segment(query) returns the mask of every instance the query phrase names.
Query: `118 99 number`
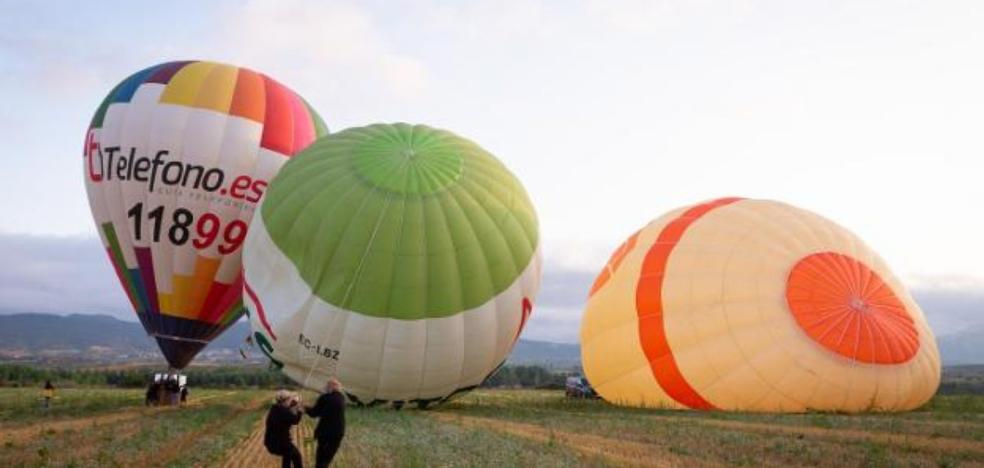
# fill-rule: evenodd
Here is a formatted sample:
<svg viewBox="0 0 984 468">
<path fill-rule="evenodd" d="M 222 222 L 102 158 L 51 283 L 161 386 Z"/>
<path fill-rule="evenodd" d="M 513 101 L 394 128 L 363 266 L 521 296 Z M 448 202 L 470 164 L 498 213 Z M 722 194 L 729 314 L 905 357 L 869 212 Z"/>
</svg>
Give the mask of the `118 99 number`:
<svg viewBox="0 0 984 468">
<path fill-rule="evenodd" d="M 221 233 L 221 242 L 218 246 L 219 253 L 228 254 L 239 248 L 244 240 L 248 228 L 244 221 L 238 219 L 230 221 L 223 229 L 221 219 L 212 212 L 205 213 L 196 220 L 194 215 L 191 211 L 184 208 L 177 208 L 170 215 L 170 226 L 166 231 L 167 238 L 175 245 L 182 246 L 190 240 L 196 249 L 206 249 L 218 241 Z M 152 230 L 151 237 L 153 242 L 159 242 L 164 228 L 165 206 L 159 206 L 146 212 L 146 218 L 152 222 Z M 136 204 L 127 211 L 127 217 L 133 220 L 133 232 L 135 240 L 143 239 L 142 226 L 142 220 L 144 216 L 144 206 L 141 202 Z"/>
</svg>

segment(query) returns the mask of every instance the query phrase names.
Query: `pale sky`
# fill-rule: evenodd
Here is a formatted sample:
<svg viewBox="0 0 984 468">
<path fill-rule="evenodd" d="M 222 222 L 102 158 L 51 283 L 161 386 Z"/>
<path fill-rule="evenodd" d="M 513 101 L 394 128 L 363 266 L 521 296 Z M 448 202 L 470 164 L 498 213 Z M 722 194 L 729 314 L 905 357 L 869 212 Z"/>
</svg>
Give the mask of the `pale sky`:
<svg viewBox="0 0 984 468">
<path fill-rule="evenodd" d="M 859 234 L 916 290 L 952 291 L 984 299 L 984 77 L 984 3 L 936 1 L 652 1 L 300 2 L 45 2 L 0 0 L 0 134 L 8 150 L 0 165 L 1 234 L 20 243 L 27 235 L 90 245 L 95 236 L 82 181 L 82 142 L 91 113 L 114 84 L 140 68 L 173 59 L 208 59 L 246 66 L 269 74 L 304 96 L 333 130 L 379 122 L 405 121 L 446 128 L 473 140 L 501 158 L 524 183 L 538 209 L 548 274 L 544 285 L 558 297 L 564 292 L 560 277 L 572 271 L 589 279 L 627 235 L 672 208 L 726 195 L 778 199 L 817 212 Z M 574 341 L 585 291 L 571 290 L 577 300 L 548 301 L 530 323 L 530 337 Z M 103 287 L 119 289 L 107 263 L 92 267 L 108 276 Z M 98 311 L 128 304 L 117 290 Z M 983 299 L 968 316 L 969 323 L 984 323 Z M 42 271 L 26 257 L 16 267 Z M 23 307 L 41 298 L 27 294 Z M 6 281 L 0 291 L 13 291 L 13 282 Z"/>
</svg>

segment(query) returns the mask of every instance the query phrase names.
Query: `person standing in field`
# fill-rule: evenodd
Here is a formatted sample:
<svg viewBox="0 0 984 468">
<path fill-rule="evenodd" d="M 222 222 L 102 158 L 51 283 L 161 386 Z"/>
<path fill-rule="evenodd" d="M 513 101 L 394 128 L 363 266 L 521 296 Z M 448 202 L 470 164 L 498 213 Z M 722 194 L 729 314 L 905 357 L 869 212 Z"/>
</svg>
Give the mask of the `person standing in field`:
<svg viewBox="0 0 984 468">
<path fill-rule="evenodd" d="M 55 389 L 50 380 L 46 380 L 45 384 L 42 391 L 43 403 L 43 407 L 47 410 L 50 406 L 51 401 L 54 397 Z"/>
<path fill-rule="evenodd" d="M 177 406 L 180 401 L 180 386 L 177 375 L 173 375 L 168 378 L 164 386 L 166 390 L 167 400 L 167 404 L 173 406 Z"/>
<path fill-rule="evenodd" d="M 264 444 L 269 453 L 280 456 L 282 468 L 303 467 L 301 453 L 292 441 L 290 432 L 292 427 L 298 424 L 302 416 L 299 396 L 285 390 L 281 390 L 276 393 L 275 402 L 268 412 L 265 423 L 266 429 L 264 439 Z"/>
<path fill-rule="evenodd" d="M 345 426 L 345 419 L 344 414 L 346 401 L 340 383 L 335 378 L 330 378 L 326 385 L 325 393 L 320 395 L 314 406 L 305 408 L 305 412 L 311 417 L 320 418 L 314 434 L 317 440 L 316 463 L 316 468 L 325 468 L 329 466 L 337 451 L 344 436 Z"/>
<path fill-rule="evenodd" d="M 145 406 L 157 406 L 159 403 L 161 385 L 158 382 L 154 381 L 149 384 L 149 385 L 145 395 Z"/>
</svg>

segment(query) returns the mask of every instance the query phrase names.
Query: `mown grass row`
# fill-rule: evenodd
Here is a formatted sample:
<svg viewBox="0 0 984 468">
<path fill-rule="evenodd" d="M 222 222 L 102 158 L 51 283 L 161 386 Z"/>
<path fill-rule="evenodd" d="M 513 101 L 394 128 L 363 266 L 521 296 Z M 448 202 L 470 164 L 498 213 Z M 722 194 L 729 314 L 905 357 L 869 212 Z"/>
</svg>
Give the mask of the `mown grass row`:
<svg viewBox="0 0 984 468">
<path fill-rule="evenodd" d="M 382 408 L 350 408 L 347 412 L 347 433 L 334 466 L 343 467 L 494 467 L 527 466 L 549 467 L 572 466 L 606 466 L 604 460 L 581 456 L 560 444 L 536 442 L 486 429 L 465 427 L 431 418 L 426 412 L 411 410 L 398 411 Z"/>
<path fill-rule="evenodd" d="M 567 399 L 556 392 L 528 390 L 505 392 L 479 390 L 441 408 L 448 411 L 462 411 L 472 415 L 488 416 L 495 415 L 526 421 L 543 419 L 572 418 L 580 420 L 586 417 L 627 421 L 646 420 L 656 417 L 691 418 L 696 422 L 711 419 L 801 427 L 805 426 L 829 429 L 851 429 L 966 439 L 984 442 L 984 396 L 969 395 L 951 396 L 937 396 L 924 407 L 912 412 L 847 414 L 827 413 L 777 414 L 729 412 L 697 412 L 617 407 L 598 400 L 585 400 Z"/>
<path fill-rule="evenodd" d="M 144 392 L 140 390 L 104 388 L 75 388 L 58 390 L 54 399 L 47 410 L 42 407 L 42 400 L 40 390 L 32 388 L 2 388 L 0 392 L 0 424 L 30 423 L 41 418 L 56 419 L 75 418 L 110 412 L 142 405 L 144 400 Z"/>
<path fill-rule="evenodd" d="M 569 400 L 555 392 L 521 391 L 505 392 L 477 391 L 437 410 L 442 413 L 536 424 L 553 430 L 595 435 L 668 448 L 670 453 L 715 463 L 743 465 L 880 466 L 929 466 L 984 462 L 982 397 L 938 397 L 928 409 L 913 413 L 848 415 L 836 414 L 808 414 L 776 415 L 714 412 L 710 413 L 631 409 L 615 407 L 598 400 Z M 879 440 L 878 434 L 922 436 L 920 444 Z M 935 448 L 927 439 L 956 439 L 963 449 Z M 848 429 L 874 437 L 844 438 L 835 433 Z"/>
<path fill-rule="evenodd" d="M 35 436 L 16 441 L 6 441 L 0 448 L 0 460 L 3 466 L 132 466 L 138 459 L 143 466 L 200 466 L 221 460 L 229 449 L 250 431 L 260 415 L 255 407 L 250 407 L 250 403 L 259 397 L 256 392 L 238 392 L 226 394 L 215 394 L 206 404 L 160 410 L 142 410 L 130 417 L 102 425 L 96 420 L 90 425 L 63 430 L 43 429 Z M 116 409 L 129 408 L 125 404 Z"/>
</svg>

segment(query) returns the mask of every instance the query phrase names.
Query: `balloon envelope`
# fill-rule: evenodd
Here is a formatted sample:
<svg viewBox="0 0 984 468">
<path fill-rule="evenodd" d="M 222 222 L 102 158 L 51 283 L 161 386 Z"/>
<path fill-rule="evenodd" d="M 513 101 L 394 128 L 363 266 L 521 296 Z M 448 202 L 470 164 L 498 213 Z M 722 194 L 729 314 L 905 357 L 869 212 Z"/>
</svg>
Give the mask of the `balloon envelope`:
<svg viewBox="0 0 984 468">
<path fill-rule="evenodd" d="M 649 223 L 618 248 L 593 284 L 581 327 L 582 359 L 585 374 L 601 396 L 610 402 L 634 406 L 779 412 L 815 410 L 831 411 L 906 410 L 921 406 L 936 392 L 940 377 L 940 361 L 935 339 L 918 305 L 880 257 L 853 234 L 816 214 L 774 201 L 726 198 L 677 209 Z"/>
<path fill-rule="evenodd" d="M 156 339 L 168 363 L 175 368 L 184 368 L 197 352 L 242 314 L 241 285 L 241 246 L 256 204 L 279 167 L 291 156 L 327 131 L 321 119 L 298 95 L 267 76 L 251 70 L 213 62 L 187 61 L 163 63 L 137 72 L 116 86 L 102 102 L 90 124 L 84 147 L 84 175 L 90 206 L 101 238 L 120 281 L 136 313 L 147 332 Z"/>
<path fill-rule="evenodd" d="M 425 405 L 478 385 L 505 360 L 532 309 L 540 274 L 537 217 L 522 184 L 493 156 L 471 142 L 449 132 L 418 125 L 396 124 L 349 129 L 321 139 L 290 161 L 275 178 L 250 229 L 244 259 L 246 302 L 257 342 L 291 379 L 319 391 L 330 376 L 338 377 L 352 399 L 367 404 L 384 401 L 414 401 Z"/>
</svg>

